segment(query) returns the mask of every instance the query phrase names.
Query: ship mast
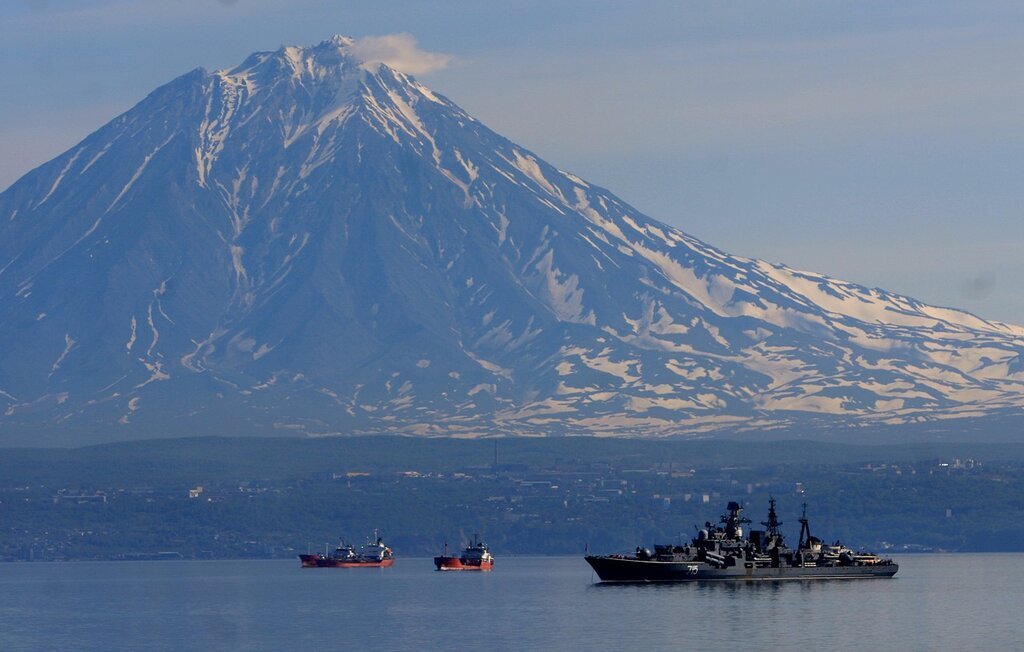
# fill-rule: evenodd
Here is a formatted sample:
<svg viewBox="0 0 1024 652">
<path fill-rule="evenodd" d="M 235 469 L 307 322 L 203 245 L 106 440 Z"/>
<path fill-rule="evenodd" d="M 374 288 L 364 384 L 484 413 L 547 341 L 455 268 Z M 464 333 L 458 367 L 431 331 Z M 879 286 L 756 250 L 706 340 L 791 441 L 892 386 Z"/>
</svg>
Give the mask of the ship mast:
<svg viewBox="0 0 1024 652">
<path fill-rule="evenodd" d="M 798 550 L 810 546 L 810 538 L 811 538 L 808 521 L 806 517 L 806 511 L 807 503 L 802 504 L 803 511 L 800 519 L 798 519 L 801 526 L 800 538 L 798 544 Z"/>
<path fill-rule="evenodd" d="M 776 539 L 781 539 L 780 527 L 783 523 L 778 519 L 775 507 L 776 507 L 776 501 L 773 496 L 770 496 L 769 504 L 770 506 L 768 516 L 768 520 L 760 523 L 766 528 L 766 535 L 769 540 Z"/>
</svg>

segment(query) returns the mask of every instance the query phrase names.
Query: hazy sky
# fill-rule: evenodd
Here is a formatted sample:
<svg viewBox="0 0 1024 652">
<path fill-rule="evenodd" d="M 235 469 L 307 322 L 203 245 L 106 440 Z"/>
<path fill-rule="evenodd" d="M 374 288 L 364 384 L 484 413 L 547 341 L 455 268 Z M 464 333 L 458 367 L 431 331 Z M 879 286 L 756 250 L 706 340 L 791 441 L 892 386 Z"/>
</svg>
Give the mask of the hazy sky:
<svg viewBox="0 0 1024 652">
<path fill-rule="evenodd" d="M 475 1 L 157 0 L 4 0 L 0 5 L 0 188 L 61 152 L 163 83 L 197 66 L 215 69 L 236 64 L 252 51 L 319 42 L 336 33 L 362 37 L 407 33 L 419 41 L 420 78 L 493 128 L 558 166 L 608 188 L 646 213 L 735 254 L 757 257 L 911 295 L 930 303 L 961 307 L 988 318 L 1024 324 L 1024 69 L 1024 3 L 904 2 L 656 2 L 525 0 L 501 3 Z"/>
</svg>

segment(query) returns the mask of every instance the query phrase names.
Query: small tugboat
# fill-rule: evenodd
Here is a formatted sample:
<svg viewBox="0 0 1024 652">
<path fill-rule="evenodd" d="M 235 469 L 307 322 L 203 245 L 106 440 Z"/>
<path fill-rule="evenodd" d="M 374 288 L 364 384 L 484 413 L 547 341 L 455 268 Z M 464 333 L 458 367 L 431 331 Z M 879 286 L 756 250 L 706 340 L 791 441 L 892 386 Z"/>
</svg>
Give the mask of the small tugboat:
<svg viewBox="0 0 1024 652">
<path fill-rule="evenodd" d="M 479 541 L 478 535 L 474 535 L 473 541 L 465 548 L 459 556 L 449 556 L 447 542 L 445 545 L 443 554 L 433 559 L 438 571 L 488 571 L 493 569 L 494 559 L 485 543 Z"/>
<path fill-rule="evenodd" d="M 302 567 L 307 568 L 383 568 L 390 567 L 394 562 L 394 555 L 391 549 L 384 544 L 375 531 L 375 541 L 364 544 L 357 553 L 352 545 L 341 542 L 332 554 L 309 554 L 299 555 Z"/>
<path fill-rule="evenodd" d="M 658 582 L 746 580 L 890 578 L 897 573 L 899 566 L 890 559 L 884 559 L 872 553 L 852 551 L 837 541 L 830 546 L 811 534 L 804 505 L 799 543 L 794 550 L 785 544 L 775 509 L 776 502 L 773 497 L 769 502 L 768 520 L 761 523 L 765 530 L 753 530 L 744 538 L 743 525 L 752 521 L 741 516 L 742 508 L 737 502 L 729 502 L 720 527 L 707 522 L 690 544 L 684 546 L 656 545 L 654 552 L 638 546 L 634 555 L 585 556 L 585 560 L 589 563 L 603 582 Z"/>
</svg>

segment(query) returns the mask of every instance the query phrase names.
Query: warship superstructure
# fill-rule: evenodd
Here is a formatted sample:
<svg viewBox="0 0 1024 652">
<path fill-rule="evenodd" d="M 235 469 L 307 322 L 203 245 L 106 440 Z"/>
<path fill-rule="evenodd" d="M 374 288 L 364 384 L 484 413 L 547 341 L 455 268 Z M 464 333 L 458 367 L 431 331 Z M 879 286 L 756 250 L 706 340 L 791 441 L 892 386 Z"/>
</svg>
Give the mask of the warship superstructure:
<svg viewBox="0 0 1024 652">
<path fill-rule="evenodd" d="M 744 537 L 744 525 L 752 521 L 742 515 L 743 508 L 738 502 L 730 502 L 718 526 L 707 521 L 688 545 L 656 545 L 653 552 L 639 546 L 633 555 L 589 555 L 585 558 L 603 582 L 668 582 L 691 581 L 815 579 L 889 578 L 896 574 L 899 564 L 870 552 L 856 552 L 837 541 L 831 545 L 811 534 L 805 507 L 800 520 L 801 527 L 799 542 L 794 549 L 786 544 L 776 510 L 776 502 L 773 497 L 769 502 L 769 513 L 763 530 L 752 530 Z"/>
</svg>

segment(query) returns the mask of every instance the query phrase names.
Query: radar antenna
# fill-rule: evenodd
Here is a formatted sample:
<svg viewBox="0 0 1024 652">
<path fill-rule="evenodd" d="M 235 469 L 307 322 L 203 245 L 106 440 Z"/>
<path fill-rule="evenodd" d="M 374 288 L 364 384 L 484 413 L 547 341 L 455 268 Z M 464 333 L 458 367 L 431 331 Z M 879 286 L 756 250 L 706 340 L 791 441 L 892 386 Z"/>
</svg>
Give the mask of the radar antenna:
<svg viewBox="0 0 1024 652">
<path fill-rule="evenodd" d="M 769 504 L 768 520 L 760 523 L 766 528 L 766 534 L 768 538 L 781 537 L 779 529 L 783 523 L 778 520 L 776 509 L 776 499 L 770 495 Z"/>
<path fill-rule="evenodd" d="M 730 501 L 727 506 L 728 514 L 721 516 L 721 521 L 725 526 L 724 528 L 725 536 L 730 539 L 740 538 L 742 531 L 742 524 L 751 523 L 750 519 L 745 517 L 739 516 L 743 510 L 741 505 L 734 501 Z"/>
</svg>

